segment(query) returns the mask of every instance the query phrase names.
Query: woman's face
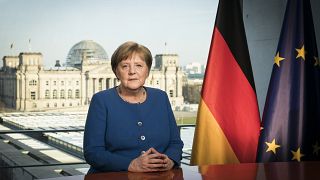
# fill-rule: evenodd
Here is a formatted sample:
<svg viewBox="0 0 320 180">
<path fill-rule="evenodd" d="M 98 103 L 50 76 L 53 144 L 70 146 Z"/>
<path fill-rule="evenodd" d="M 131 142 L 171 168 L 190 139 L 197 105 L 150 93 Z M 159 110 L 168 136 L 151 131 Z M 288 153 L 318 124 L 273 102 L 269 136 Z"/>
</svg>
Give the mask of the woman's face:
<svg viewBox="0 0 320 180">
<path fill-rule="evenodd" d="M 144 85 L 145 81 L 148 76 L 149 72 L 148 66 L 146 64 L 144 60 L 142 60 L 138 54 L 134 53 L 132 56 L 127 59 L 121 61 L 118 65 L 116 69 L 116 74 L 121 83 L 121 87 L 131 90 L 136 90 L 142 86 Z"/>
</svg>

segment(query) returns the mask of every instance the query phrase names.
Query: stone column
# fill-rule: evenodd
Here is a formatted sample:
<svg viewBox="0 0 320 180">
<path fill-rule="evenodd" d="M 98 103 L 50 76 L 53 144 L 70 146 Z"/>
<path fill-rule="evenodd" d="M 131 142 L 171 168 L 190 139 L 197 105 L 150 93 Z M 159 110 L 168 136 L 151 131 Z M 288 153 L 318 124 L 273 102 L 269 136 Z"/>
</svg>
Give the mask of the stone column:
<svg viewBox="0 0 320 180">
<path fill-rule="evenodd" d="M 102 90 L 105 90 L 106 88 L 106 79 L 104 78 L 101 79 L 102 83 Z"/>
<path fill-rule="evenodd" d="M 82 73 L 80 75 L 80 86 L 79 90 L 80 90 L 79 94 L 80 98 L 80 105 L 84 105 L 86 100 L 86 85 L 87 87 L 85 75 L 86 74 Z"/>
<path fill-rule="evenodd" d="M 87 80 L 87 85 L 88 83 L 87 92 L 88 95 L 87 96 L 88 103 L 89 103 L 93 94 L 93 82 L 92 77 L 91 79 L 88 75 Z"/>
<path fill-rule="evenodd" d="M 95 86 L 94 85 L 95 89 L 94 87 L 94 93 L 97 93 L 99 90 L 99 79 L 98 78 L 94 78 L 94 82 Z"/>
</svg>

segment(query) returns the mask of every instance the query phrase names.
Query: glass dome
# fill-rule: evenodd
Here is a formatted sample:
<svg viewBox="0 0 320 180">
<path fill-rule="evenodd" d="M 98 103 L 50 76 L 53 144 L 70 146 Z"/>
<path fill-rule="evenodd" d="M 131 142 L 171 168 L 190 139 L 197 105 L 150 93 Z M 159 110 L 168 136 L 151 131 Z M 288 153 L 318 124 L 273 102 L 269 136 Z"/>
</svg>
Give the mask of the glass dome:
<svg viewBox="0 0 320 180">
<path fill-rule="evenodd" d="M 83 40 L 73 46 L 70 50 L 67 57 L 66 64 L 68 66 L 73 66 L 80 65 L 83 57 L 85 56 L 87 60 L 94 62 L 95 61 L 108 60 L 108 57 L 106 52 L 101 45 L 91 40 Z"/>
</svg>

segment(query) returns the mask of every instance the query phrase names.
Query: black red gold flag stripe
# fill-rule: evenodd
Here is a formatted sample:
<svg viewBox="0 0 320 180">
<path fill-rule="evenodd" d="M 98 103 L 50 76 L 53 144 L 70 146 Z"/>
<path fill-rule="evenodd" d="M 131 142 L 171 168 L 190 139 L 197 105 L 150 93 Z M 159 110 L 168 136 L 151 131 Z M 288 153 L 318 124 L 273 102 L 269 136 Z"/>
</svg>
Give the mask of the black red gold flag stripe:
<svg viewBox="0 0 320 180">
<path fill-rule="evenodd" d="M 208 58 L 199 107 L 192 151 L 191 161 L 191 165 L 219 164 L 234 163 L 255 162 L 260 126 L 260 119 L 251 64 L 246 39 L 240 4 L 240 0 L 220 0 Z"/>
</svg>

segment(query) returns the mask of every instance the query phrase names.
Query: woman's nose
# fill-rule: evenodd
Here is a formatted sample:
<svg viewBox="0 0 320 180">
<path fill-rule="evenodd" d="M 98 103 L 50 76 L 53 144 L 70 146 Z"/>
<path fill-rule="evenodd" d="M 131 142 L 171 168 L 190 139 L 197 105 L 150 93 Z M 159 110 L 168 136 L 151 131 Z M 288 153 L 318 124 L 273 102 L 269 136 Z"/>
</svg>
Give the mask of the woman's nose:
<svg viewBox="0 0 320 180">
<path fill-rule="evenodd" d="M 136 73 L 136 69 L 135 69 L 134 65 L 130 65 L 132 66 L 129 66 L 129 74 L 135 74 Z"/>
</svg>

